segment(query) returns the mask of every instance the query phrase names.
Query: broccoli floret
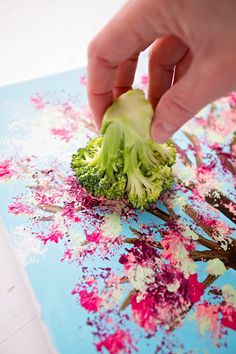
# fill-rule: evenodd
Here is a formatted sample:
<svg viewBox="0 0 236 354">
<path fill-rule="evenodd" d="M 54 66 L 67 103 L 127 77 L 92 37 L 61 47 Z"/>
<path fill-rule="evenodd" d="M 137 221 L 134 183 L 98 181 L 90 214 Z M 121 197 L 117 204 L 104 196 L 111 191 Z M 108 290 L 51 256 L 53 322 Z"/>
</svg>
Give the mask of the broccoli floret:
<svg viewBox="0 0 236 354">
<path fill-rule="evenodd" d="M 140 209 L 144 209 L 157 200 L 161 192 L 171 187 L 173 182 L 171 166 L 175 163 L 176 152 L 174 146 L 170 141 L 162 145 L 156 143 L 151 139 L 150 130 L 153 113 L 150 103 L 146 100 L 143 92 L 138 89 L 134 89 L 127 92 L 120 96 L 106 112 L 103 119 L 102 127 L 100 136 L 94 139 L 90 140 L 85 148 L 81 148 L 73 156 L 71 165 L 79 182 L 93 195 L 98 197 L 103 196 L 109 199 L 119 199 L 123 196 L 127 198 L 132 205 Z"/>
</svg>

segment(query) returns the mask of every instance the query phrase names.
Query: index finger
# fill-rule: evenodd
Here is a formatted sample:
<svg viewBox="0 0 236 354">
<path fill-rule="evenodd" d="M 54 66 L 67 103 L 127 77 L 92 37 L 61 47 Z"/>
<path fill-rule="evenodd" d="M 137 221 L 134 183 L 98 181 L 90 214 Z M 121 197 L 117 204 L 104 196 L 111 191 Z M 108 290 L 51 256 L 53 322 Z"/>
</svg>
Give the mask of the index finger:
<svg viewBox="0 0 236 354">
<path fill-rule="evenodd" d="M 91 109 L 98 124 L 100 126 L 103 114 L 107 108 L 113 101 L 113 90 L 119 65 L 136 53 L 140 52 L 151 44 L 155 38 L 165 35 L 166 31 L 158 4 L 162 1 L 154 0 L 143 1 L 139 0 L 130 0 L 120 11 L 93 40 L 89 45 L 88 54 L 88 96 Z"/>
</svg>

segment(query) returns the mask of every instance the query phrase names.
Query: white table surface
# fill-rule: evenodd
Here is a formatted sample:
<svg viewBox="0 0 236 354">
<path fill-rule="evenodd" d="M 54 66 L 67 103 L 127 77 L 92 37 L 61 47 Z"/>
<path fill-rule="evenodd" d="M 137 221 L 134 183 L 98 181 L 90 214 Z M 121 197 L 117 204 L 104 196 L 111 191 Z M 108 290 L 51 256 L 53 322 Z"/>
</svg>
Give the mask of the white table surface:
<svg viewBox="0 0 236 354">
<path fill-rule="evenodd" d="M 0 0 L 0 86 L 19 82 L 68 70 L 86 65 L 86 51 L 89 41 L 95 34 L 112 16 L 123 4 L 125 0 Z M 47 332 L 40 318 L 40 311 L 23 270 L 9 242 L 7 232 L 0 221 L 0 354 L 47 354 L 55 352 Z"/>
<path fill-rule="evenodd" d="M 0 0 L 0 86 L 68 70 L 86 65 L 86 52 L 87 46 L 90 40 L 94 35 L 112 16 L 125 2 L 125 0 L 16 0 Z"/>
</svg>

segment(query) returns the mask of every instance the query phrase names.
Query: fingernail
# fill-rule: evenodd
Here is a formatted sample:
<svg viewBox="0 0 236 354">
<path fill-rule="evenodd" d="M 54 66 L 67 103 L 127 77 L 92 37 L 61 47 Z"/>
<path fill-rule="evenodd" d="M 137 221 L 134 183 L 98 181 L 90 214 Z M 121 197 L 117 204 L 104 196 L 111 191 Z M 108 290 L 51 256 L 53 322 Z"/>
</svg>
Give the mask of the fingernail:
<svg viewBox="0 0 236 354">
<path fill-rule="evenodd" d="M 160 144 L 162 144 L 166 142 L 167 140 L 171 138 L 175 131 L 175 128 L 171 123 L 167 122 L 161 122 L 159 121 L 158 123 L 154 124 L 152 128 L 152 132 L 151 132 L 153 140 Z"/>
</svg>

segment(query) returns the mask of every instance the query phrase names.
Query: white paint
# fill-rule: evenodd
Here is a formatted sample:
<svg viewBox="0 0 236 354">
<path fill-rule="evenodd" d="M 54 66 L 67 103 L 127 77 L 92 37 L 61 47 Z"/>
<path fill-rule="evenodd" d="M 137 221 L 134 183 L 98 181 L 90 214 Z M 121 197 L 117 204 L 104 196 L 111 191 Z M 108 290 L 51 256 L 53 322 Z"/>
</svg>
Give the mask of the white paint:
<svg viewBox="0 0 236 354">
<path fill-rule="evenodd" d="M 137 266 L 130 269 L 127 273 L 130 283 L 133 285 L 134 289 L 135 289 L 144 293 L 149 284 L 155 281 L 155 276 L 154 271 L 150 268 L 146 267 L 142 267 L 142 266 L 138 264 Z"/>
<path fill-rule="evenodd" d="M 232 285 L 228 284 L 227 284 L 222 287 L 222 293 L 225 300 L 228 304 L 234 306 L 232 307 L 236 308 L 236 290 Z"/>
<path fill-rule="evenodd" d="M 175 280 L 172 284 L 168 284 L 167 287 L 168 291 L 170 292 L 174 292 L 174 293 L 179 289 L 180 285 L 179 281 L 177 280 Z"/>
<path fill-rule="evenodd" d="M 117 238 L 120 234 L 122 229 L 120 215 L 116 213 L 112 213 L 112 214 L 105 215 L 104 222 L 104 223 L 101 228 L 104 236 L 108 238 L 113 239 Z"/>
<path fill-rule="evenodd" d="M 218 276 L 224 274 L 226 272 L 226 268 L 224 264 L 220 259 L 216 258 L 215 259 L 209 260 L 207 263 L 206 269 L 205 269 L 207 273 L 212 274 L 210 275 Z"/>
<path fill-rule="evenodd" d="M 33 262 L 37 262 L 37 260 L 43 256 L 47 251 L 47 246 L 43 245 L 41 240 L 37 238 L 29 232 L 26 231 L 25 226 L 23 223 L 22 225 L 16 226 L 11 232 L 11 238 L 16 250 L 22 263 L 22 264 L 26 265 Z"/>
</svg>

